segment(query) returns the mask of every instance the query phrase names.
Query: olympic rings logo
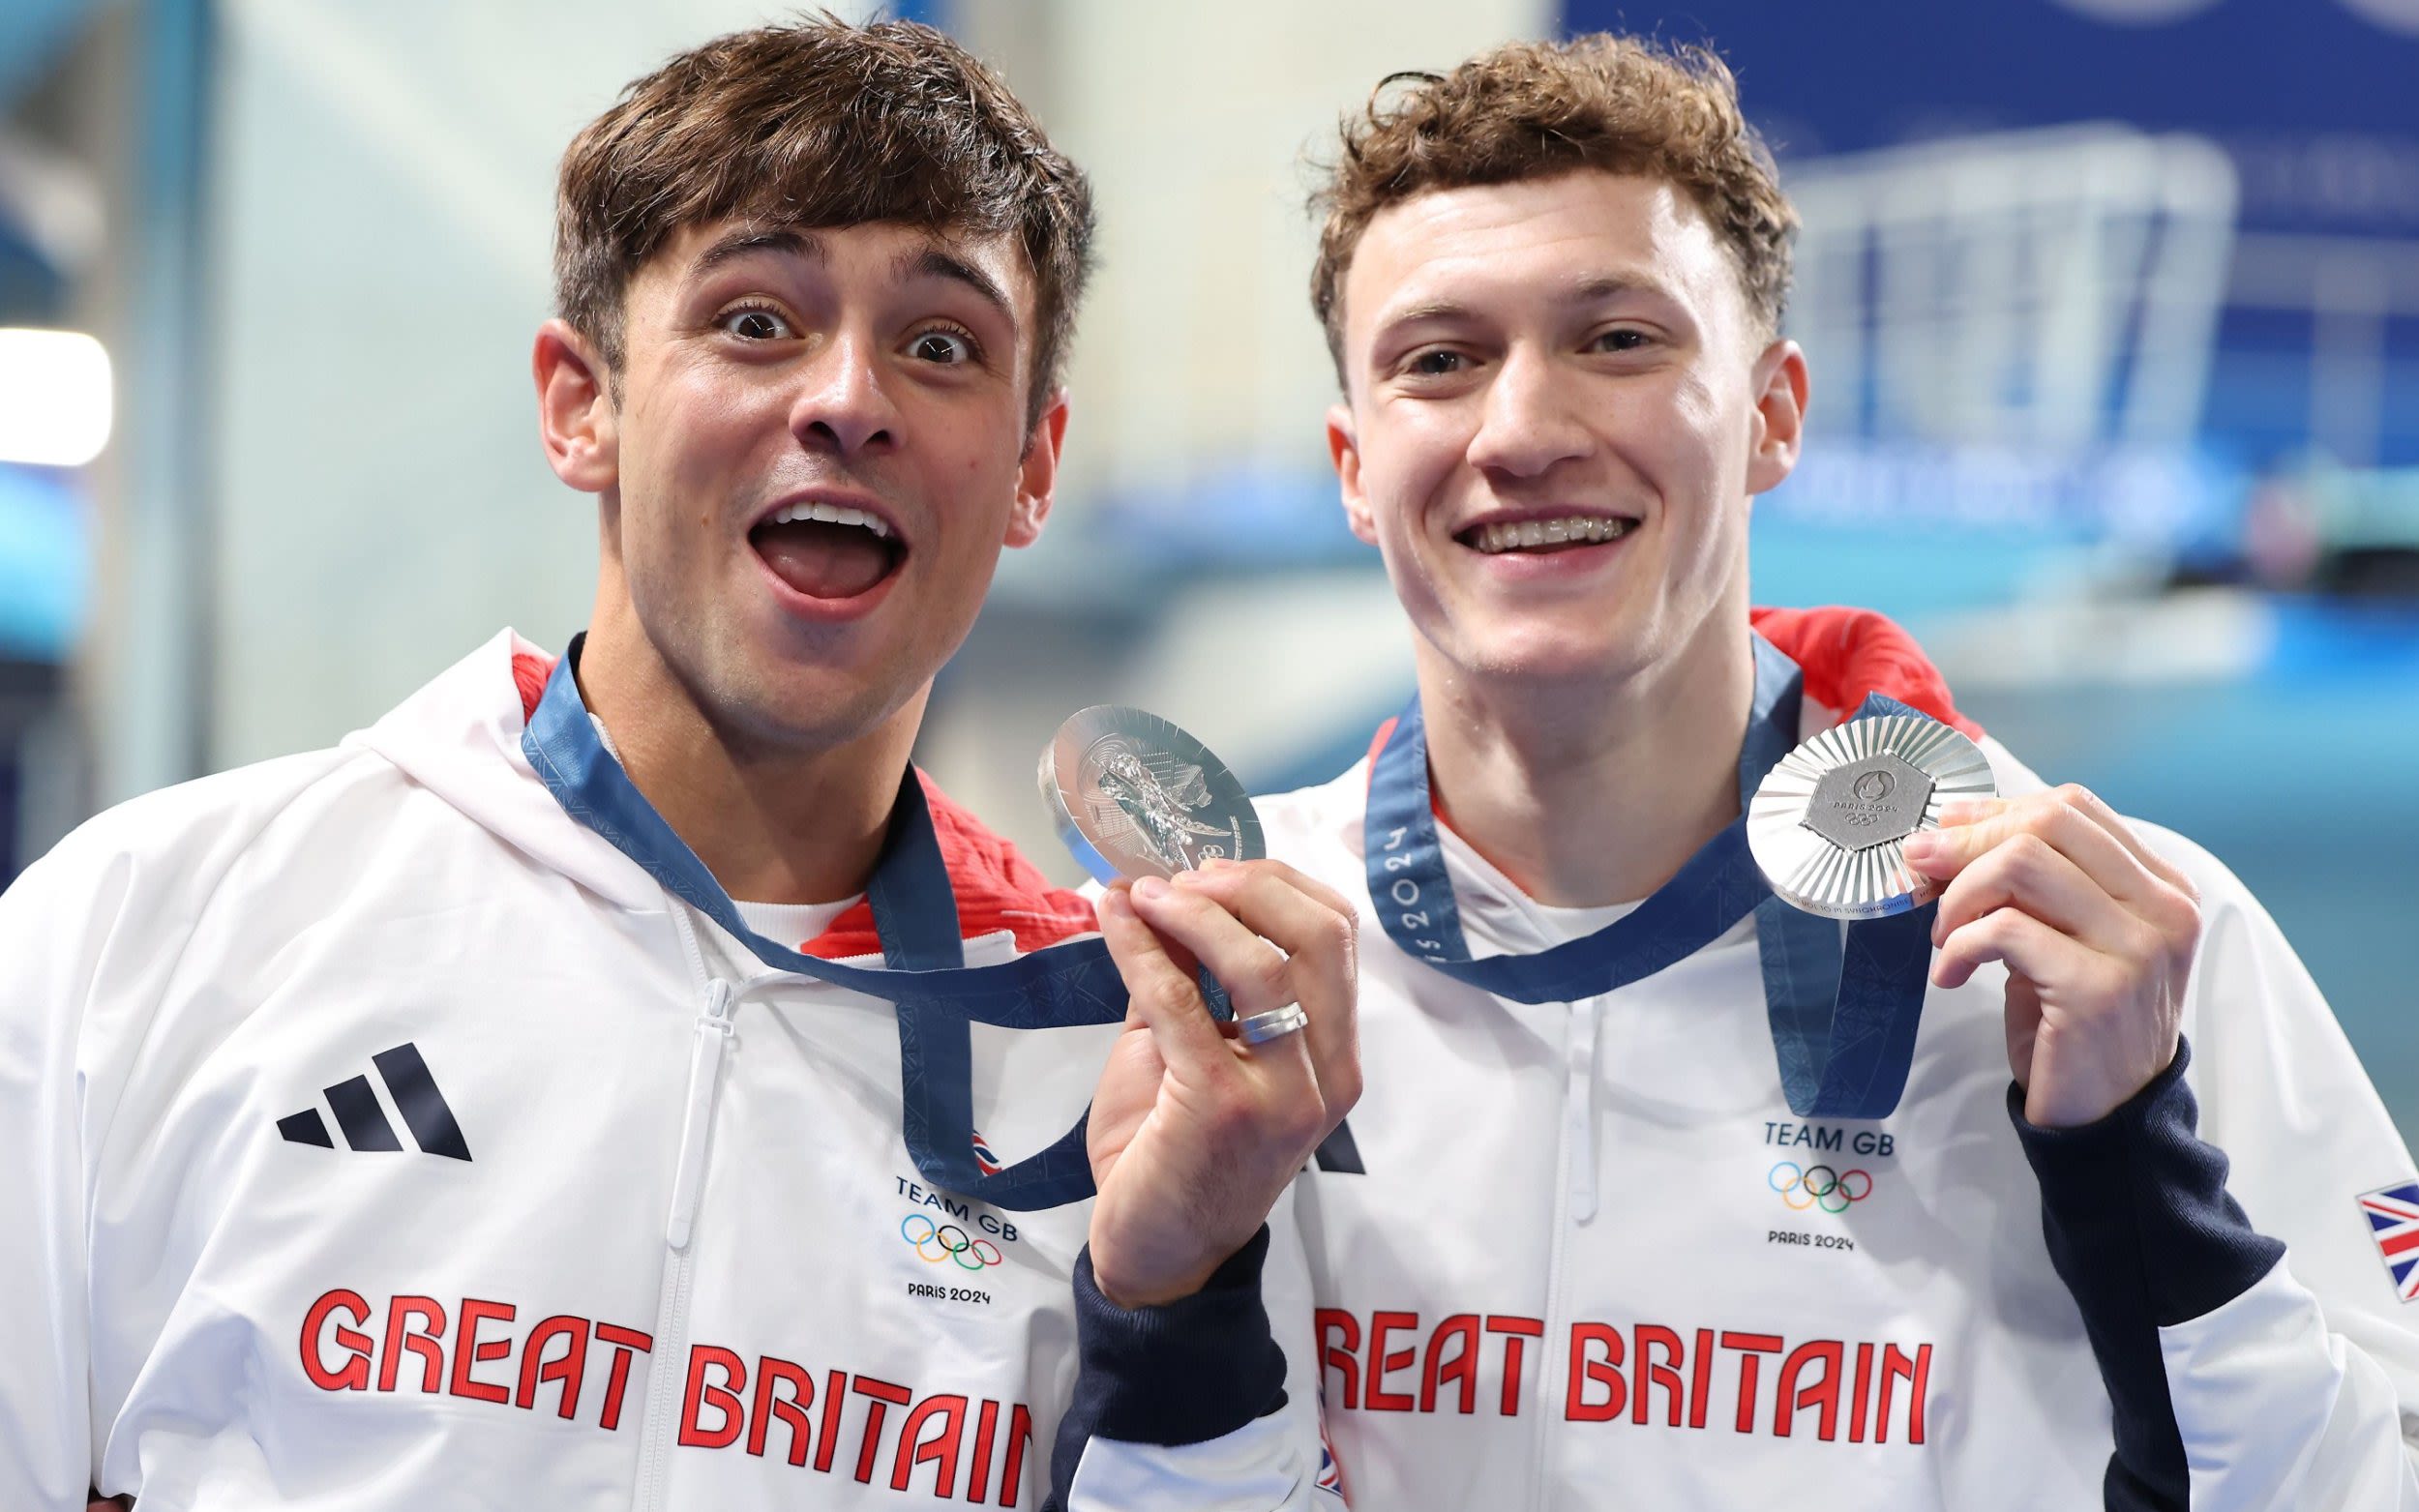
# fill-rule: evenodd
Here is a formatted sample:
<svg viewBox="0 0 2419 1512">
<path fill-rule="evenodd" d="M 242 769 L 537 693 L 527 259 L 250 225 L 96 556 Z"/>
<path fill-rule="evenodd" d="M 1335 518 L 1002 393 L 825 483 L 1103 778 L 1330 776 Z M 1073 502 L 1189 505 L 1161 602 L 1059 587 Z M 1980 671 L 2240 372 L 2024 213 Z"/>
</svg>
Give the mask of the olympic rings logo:
<svg viewBox="0 0 2419 1512">
<path fill-rule="evenodd" d="M 978 1271 L 1002 1263 L 1003 1257 L 998 1247 L 987 1239 L 971 1237 L 959 1225 L 937 1225 L 925 1214 L 911 1213 L 903 1219 L 900 1228 L 902 1238 L 912 1246 L 919 1259 L 932 1265 L 950 1260 L 966 1270 Z"/>
<path fill-rule="evenodd" d="M 1823 1211 L 1837 1214 L 1870 1195 L 1873 1185 L 1871 1175 L 1860 1168 L 1842 1173 L 1824 1164 L 1803 1169 L 1793 1162 L 1783 1161 L 1775 1165 L 1768 1174 L 1768 1183 L 1792 1209 L 1803 1210 L 1819 1206 Z"/>
</svg>

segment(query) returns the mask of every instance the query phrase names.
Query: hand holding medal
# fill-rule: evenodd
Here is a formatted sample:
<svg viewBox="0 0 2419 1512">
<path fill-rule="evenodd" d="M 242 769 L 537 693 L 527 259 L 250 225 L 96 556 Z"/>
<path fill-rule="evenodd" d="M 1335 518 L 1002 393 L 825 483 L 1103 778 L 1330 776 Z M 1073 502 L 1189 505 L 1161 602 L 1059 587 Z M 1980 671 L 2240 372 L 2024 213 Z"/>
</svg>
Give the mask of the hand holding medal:
<svg viewBox="0 0 2419 1512">
<path fill-rule="evenodd" d="M 1999 962 L 2007 966 L 2006 1027 L 2012 1072 L 2025 1094 L 2024 1117 L 2039 1127 L 2070 1127 L 2096 1121 L 2125 1103 L 2166 1069 L 2178 1051 L 2184 997 L 2201 929 L 2197 891 L 2183 873 L 2144 844 L 2104 801 L 2071 784 L 2051 791 L 1964 803 L 1944 815 L 1940 831 L 1909 841 L 1907 864 L 1944 888 L 1932 938 L 1938 949 L 1931 979 L 1943 988 L 1963 985 L 1983 963 Z"/>
<path fill-rule="evenodd" d="M 1344 899 L 1291 868 L 1266 859 L 1257 816 L 1234 775 L 1199 742 L 1168 722 L 1135 709 L 1095 707 L 1071 718 L 1042 756 L 1041 788 L 1069 848 L 1107 885 L 1097 911 L 1107 947 L 1129 992 L 1129 1013 L 1094 1097 L 1088 1137 L 1097 1197 L 1090 1231 L 1093 1276 L 1103 1294 L 1124 1307 L 1162 1303 L 1192 1293 L 1255 1233 L 1281 1193 L 1359 1096 L 1354 914 Z M 1205 966 L 1232 999 L 1236 1017 L 1229 1024 L 1215 1020 L 1194 971 Z"/>
<path fill-rule="evenodd" d="M 1778 898 L 1827 918 L 1870 921 L 1938 902 L 1928 980 L 1946 989 L 1961 986 L 1987 961 L 2007 965 L 2006 1030 L 2012 1073 L 2026 1094 L 2026 1119 L 2044 1127 L 2073 1126 L 2104 1117 L 2165 1070 L 2176 1054 L 2185 987 L 2200 926 L 2190 880 L 2139 841 L 2108 806 L 2078 786 L 2011 799 L 1998 797 L 1986 757 L 1963 734 L 1917 715 L 1887 715 L 1845 723 L 1806 742 L 1773 768 L 1748 808 L 1748 836 L 1755 857 Z"/>
</svg>

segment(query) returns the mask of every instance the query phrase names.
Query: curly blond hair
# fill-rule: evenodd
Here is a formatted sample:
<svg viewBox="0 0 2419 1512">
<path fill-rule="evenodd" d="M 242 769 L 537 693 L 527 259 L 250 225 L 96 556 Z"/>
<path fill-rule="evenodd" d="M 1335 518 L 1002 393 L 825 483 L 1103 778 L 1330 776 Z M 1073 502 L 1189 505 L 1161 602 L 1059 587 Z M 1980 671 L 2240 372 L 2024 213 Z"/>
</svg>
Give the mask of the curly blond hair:
<svg viewBox="0 0 2419 1512">
<path fill-rule="evenodd" d="M 1584 168 L 1660 178 L 1686 192 L 1703 212 L 1734 261 L 1750 312 L 1769 336 L 1778 331 L 1790 282 L 1790 246 L 1799 219 L 1780 190 L 1771 153 L 1741 113 L 1734 77 L 1718 56 L 1703 46 L 1669 46 L 1635 37 L 1593 33 L 1560 43 L 1515 42 L 1475 56 L 1447 74 L 1401 72 L 1382 80 L 1361 108 L 1341 120 L 1339 153 L 1311 199 L 1312 213 L 1325 216 L 1310 297 L 1342 378 L 1342 289 L 1356 248 L 1373 218 L 1385 209 L 1429 192 L 1542 179 Z"/>
</svg>

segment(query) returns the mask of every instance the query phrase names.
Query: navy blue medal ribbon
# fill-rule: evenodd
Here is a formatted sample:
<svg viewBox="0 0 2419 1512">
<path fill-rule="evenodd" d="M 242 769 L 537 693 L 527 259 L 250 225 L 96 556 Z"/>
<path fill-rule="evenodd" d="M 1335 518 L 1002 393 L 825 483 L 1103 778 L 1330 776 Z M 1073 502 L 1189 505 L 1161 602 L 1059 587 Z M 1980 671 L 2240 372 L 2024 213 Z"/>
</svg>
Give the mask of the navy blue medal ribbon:
<svg viewBox="0 0 2419 1512">
<path fill-rule="evenodd" d="M 1708 945 L 1753 912 L 1769 1020 L 1784 1093 L 1798 1117 L 1880 1118 L 1894 1111 L 1904 1088 L 1926 985 L 1932 905 L 1841 929 L 1835 922 L 1800 911 L 1775 896 L 1749 854 L 1744 812 L 1687 862 L 1674 877 L 1627 915 L 1595 934 L 1539 952 L 1473 959 L 1463 934 L 1432 809 L 1421 709 L 1416 694 L 1373 760 L 1363 840 L 1369 891 L 1382 926 L 1399 947 L 1444 974 L 1495 995 L 1526 1003 L 1566 1002 L 1605 993 L 1654 975 Z M 1738 762 L 1742 807 L 1796 742 L 1803 701 L 1802 672 L 1788 657 L 1758 635 L 1754 700 Z M 1875 694 L 1856 716 L 1922 713 Z"/>
<path fill-rule="evenodd" d="M 1083 1118 L 1045 1149 L 991 1174 L 980 1171 L 972 1152 L 971 1023 L 1025 1029 L 1120 1023 L 1125 1015 L 1126 990 L 1101 939 L 1052 946 L 993 966 L 965 966 L 954 896 L 917 774 L 911 765 L 904 777 L 885 840 L 867 891 L 887 970 L 851 966 L 810 956 L 750 931 L 712 874 L 645 799 L 599 739 L 573 675 L 582 637 L 558 662 L 524 729 L 522 746 L 541 781 L 568 815 L 605 838 L 671 892 L 715 921 L 767 964 L 894 1003 L 898 1011 L 905 1142 L 918 1171 L 936 1187 L 1019 1212 L 1061 1205 L 1093 1195 Z"/>
</svg>

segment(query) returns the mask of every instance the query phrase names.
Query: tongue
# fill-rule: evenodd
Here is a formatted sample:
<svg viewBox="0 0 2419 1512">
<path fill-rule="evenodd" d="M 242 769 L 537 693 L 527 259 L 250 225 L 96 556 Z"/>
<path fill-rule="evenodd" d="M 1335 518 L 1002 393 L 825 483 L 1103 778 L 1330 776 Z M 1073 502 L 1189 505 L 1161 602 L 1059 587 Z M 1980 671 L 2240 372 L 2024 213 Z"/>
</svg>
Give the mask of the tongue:
<svg viewBox="0 0 2419 1512">
<path fill-rule="evenodd" d="M 815 521 L 802 521 L 765 526 L 757 533 L 757 548 L 784 582 L 799 593 L 821 599 L 847 599 L 870 590 L 887 575 L 893 564 L 890 547 L 862 527 Z"/>
</svg>

